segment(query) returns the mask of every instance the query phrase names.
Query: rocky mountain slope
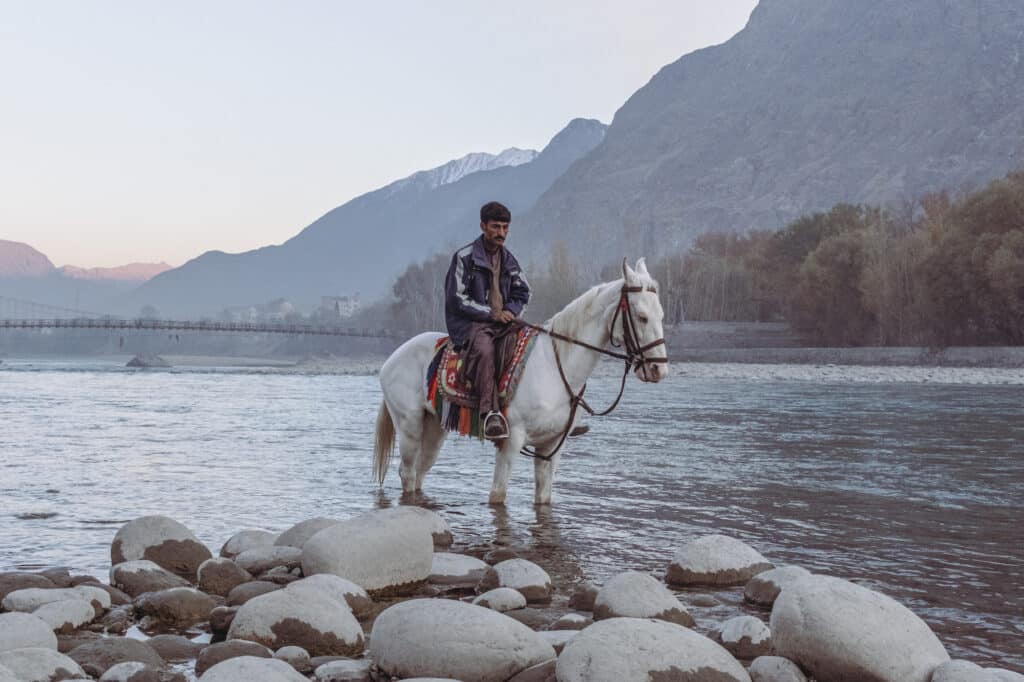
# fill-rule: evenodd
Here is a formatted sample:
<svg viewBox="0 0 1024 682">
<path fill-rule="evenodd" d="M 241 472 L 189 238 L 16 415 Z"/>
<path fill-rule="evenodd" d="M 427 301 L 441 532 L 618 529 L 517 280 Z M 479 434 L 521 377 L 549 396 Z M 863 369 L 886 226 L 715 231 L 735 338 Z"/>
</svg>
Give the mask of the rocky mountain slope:
<svg viewBox="0 0 1024 682">
<path fill-rule="evenodd" d="M 55 271 L 55 266 L 45 255 L 27 244 L 5 240 L 0 240 L 0 278 L 17 278 L 40 277 L 48 275 Z"/>
</svg>

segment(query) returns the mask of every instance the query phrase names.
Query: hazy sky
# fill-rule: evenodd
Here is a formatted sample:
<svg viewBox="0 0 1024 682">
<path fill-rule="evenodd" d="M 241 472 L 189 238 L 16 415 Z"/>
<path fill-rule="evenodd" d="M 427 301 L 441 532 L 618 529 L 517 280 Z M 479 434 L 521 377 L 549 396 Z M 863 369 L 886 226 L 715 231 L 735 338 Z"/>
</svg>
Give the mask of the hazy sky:
<svg viewBox="0 0 1024 682">
<path fill-rule="evenodd" d="M 0 0 L 0 239 L 28 242 L 59 265 L 110 266 L 135 261 L 167 261 L 175 266 L 211 248 L 234 252 L 285 241 L 332 207 L 399 178 L 474 151 L 496 152 L 511 146 L 539 149 L 574 116 L 610 121 L 616 109 L 664 65 L 697 48 L 725 41 L 743 27 L 756 0 L 519 0 L 514 3 L 471 2 L 217 1 Z"/>
</svg>

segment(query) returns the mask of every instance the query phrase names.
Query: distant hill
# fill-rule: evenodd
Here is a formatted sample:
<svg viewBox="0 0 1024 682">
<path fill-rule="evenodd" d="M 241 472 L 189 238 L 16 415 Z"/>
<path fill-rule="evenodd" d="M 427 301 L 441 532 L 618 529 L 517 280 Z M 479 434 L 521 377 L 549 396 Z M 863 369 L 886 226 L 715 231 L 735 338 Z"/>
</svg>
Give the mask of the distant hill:
<svg viewBox="0 0 1024 682">
<path fill-rule="evenodd" d="M 806 212 L 827 209 L 838 202 L 885 204 L 909 201 L 930 190 L 978 188 L 1024 163 L 1024 4 L 1017 0 L 899 0 L 761 0 L 744 29 L 726 43 L 691 53 L 662 69 L 618 110 L 602 143 L 555 182 L 518 225 L 519 237 L 539 258 L 550 239 L 566 240 L 579 260 L 597 267 L 626 255 L 652 255 L 687 246 L 695 235 L 708 230 L 778 229 Z"/>
<path fill-rule="evenodd" d="M 73 279 L 96 280 L 107 280 L 139 283 L 144 282 L 161 273 L 173 268 L 165 262 L 159 263 L 131 263 L 123 266 L 109 267 L 84 268 L 70 265 L 62 266 L 59 270 L 62 275 Z"/>
<path fill-rule="evenodd" d="M 0 278 L 21 278 L 42 277 L 53 273 L 56 269 L 52 262 L 43 254 L 27 244 L 4 240 L 0 240 Z"/>
<path fill-rule="evenodd" d="M 473 240 L 479 232 L 478 208 L 488 200 L 500 200 L 514 212 L 511 246 L 517 243 L 515 222 L 561 174 L 602 140 L 606 126 L 595 120 L 576 119 L 559 132 L 540 153 L 512 149 L 489 159 L 482 155 L 471 155 L 432 170 L 418 173 L 352 200 L 324 215 L 285 243 L 238 254 L 210 251 L 178 268 L 160 274 L 121 300 L 121 308 L 135 310 L 144 305 L 153 305 L 165 315 L 184 316 L 215 314 L 227 306 L 244 305 L 284 298 L 298 305 L 318 304 L 322 296 L 360 293 L 364 301 L 386 295 L 396 276 L 410 264 Z"/>
</svg>

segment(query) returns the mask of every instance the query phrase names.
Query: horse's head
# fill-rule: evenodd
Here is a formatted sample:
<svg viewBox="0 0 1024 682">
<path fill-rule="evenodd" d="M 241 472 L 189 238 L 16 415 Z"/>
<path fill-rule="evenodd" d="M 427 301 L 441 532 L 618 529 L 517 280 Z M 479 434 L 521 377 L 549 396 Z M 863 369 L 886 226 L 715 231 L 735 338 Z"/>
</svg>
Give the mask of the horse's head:
<svg viewBox="0 0 1024 682">
<path fill-rule="evenodd" d="M 614 325 L 612 332 L 614 342 L 624 348 L 629 353 L 637 356 L 637 363 L 634 370 L 637 377 L 646 382 L 657 382 L 668 376 L 667 350 L 664 344 L 663 319 L 664 314 L 657 292 L 657 283 L 648 272 L 644 258 L 640 258 L 633 269 L 623 260 L 623 291 L 618 318 L 622 323 Z"/>
</svg>

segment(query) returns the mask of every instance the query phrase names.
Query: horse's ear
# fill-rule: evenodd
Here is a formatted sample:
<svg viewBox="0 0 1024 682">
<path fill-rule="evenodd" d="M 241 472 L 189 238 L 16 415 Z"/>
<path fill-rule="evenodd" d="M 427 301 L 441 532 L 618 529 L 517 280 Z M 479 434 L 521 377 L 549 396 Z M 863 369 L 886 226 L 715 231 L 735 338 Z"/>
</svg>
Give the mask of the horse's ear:
<svg viewBox="0 0 1024 682">
<path fill-rule="evenodd" d="M 629 266 L 626 258 L 624 257 L 622 264 L 622 269 L 624 282 L 629 282 L 638 278 L 634 270 Z"/>
<path fill-rule="evenodd" d="M 638 274 L 642 276 L 650 277 L 649 273 L 646 266 L 646 262 L 644 257 L 640 257 L 636 263 L 635 269 Z"/>
</svg>

